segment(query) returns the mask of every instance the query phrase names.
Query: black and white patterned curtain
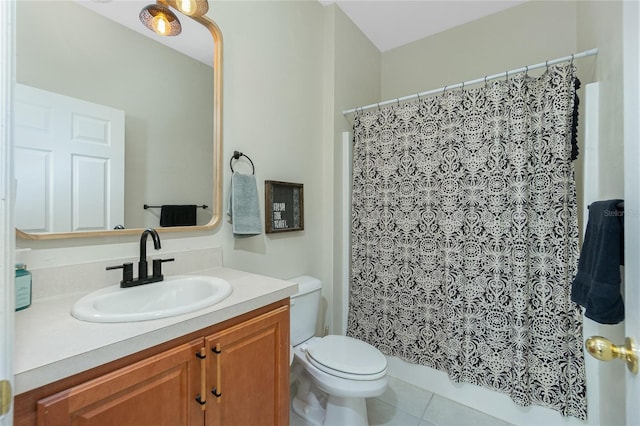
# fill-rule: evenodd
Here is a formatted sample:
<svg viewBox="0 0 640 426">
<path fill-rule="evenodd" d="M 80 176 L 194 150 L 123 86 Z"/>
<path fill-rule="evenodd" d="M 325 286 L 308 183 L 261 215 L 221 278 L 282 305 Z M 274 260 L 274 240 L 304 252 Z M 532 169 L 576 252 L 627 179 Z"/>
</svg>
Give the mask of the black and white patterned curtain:
<svg viewBox="0 0 640 426">
<path fill-rule="evenodd" d="M 454 90 L 418 102 L 356 113 L 354 128 L 352 251 L 348 335 L 367 341 L 389 355 L 447 372 L 452 381 L 472 383 L 508 394 L 519 405 L 539 404 L 581 419 L 586 419 L 585 377 L 582 344 L 582 314 L 570 298 L 570 288 L 578 261 L 578 224 L 571 142 L 575 85 L 574 66 L 568 64 L 551 67 L 538 78 L 521 74 L 474 89 Z"/>
</svg>

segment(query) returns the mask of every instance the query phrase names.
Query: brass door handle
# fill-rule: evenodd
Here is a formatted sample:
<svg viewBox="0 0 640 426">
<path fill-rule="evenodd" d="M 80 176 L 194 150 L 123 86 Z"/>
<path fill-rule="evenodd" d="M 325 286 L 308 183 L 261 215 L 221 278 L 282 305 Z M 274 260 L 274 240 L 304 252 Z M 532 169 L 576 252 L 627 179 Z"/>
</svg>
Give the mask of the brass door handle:
<svg viewBox="0 0 640 426">
<path fill-rule="evenodd" d="M 595 358 L 604 361 L 609 361 L 617 358 L 625 361 L 627 365 L 628 370 L 634 374 L 637 374 L 638 370 L 638 357 L 633 339 L 627 337 L 625 340 L 625 345 L 618 346 L 613 344 L 609 339 L 599 336 L 591 336 L 586 341 L 585 346 L 588 352 Z"/>
<path fill-rule="evenodd" d="M 11 384 L 8 380 L 0 380 L 0 416 L 7 414 L 11 406 L 11 403 L 13 399 Z"/>
</svg>

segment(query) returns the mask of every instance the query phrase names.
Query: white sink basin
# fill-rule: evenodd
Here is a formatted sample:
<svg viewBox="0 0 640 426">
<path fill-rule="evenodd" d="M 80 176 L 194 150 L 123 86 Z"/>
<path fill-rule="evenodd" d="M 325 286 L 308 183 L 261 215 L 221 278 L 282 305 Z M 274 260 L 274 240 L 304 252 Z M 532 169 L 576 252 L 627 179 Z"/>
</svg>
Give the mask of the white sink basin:
<svg viewBox="0 0 640 426">
<path fill-rule="evenodd" d="M 207 276 L 184 275 L 167 277 L 162 281 L 129 288 L 120 288 L 119 284 L 98 290 L 83 297 L 74 304 L 71 310 L 71 315 L 80 320 L 94 322 L 134 322 L 168 317 L 190 312 L 210 306 L 228 297 L 232 291 L 231 284 L 220 278 Z"/>
</svg>

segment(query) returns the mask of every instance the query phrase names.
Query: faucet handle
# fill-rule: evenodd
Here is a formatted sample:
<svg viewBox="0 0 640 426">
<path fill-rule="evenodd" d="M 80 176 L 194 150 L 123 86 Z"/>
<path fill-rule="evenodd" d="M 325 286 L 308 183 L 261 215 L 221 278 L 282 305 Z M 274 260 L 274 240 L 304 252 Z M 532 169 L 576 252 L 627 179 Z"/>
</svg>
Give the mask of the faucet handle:
<svg viewBox="0 0 640 426">
<path fill-rule="evenodd" d="M 124 284 L 133 281 L 133 264 L 132 262 L 128 262 L 121 265 L 110 266 L 106 267 L 106 270 L 121 269 L 123 269 L 123 278 L 120 284 Z"/>
<path fill-rule="evenodd" d="M 153 276 L 154 278 L 158 278 L 158 277 L 162 278 L 162 272 L 161 267 L 162 263 L 166 262 L 170 262 L 175 260 L 175 258 L 170 258 L 166 259 L 153 259 L 152 263 L 153 263 L 152 269 L 153 271 Z"/>
</svg>

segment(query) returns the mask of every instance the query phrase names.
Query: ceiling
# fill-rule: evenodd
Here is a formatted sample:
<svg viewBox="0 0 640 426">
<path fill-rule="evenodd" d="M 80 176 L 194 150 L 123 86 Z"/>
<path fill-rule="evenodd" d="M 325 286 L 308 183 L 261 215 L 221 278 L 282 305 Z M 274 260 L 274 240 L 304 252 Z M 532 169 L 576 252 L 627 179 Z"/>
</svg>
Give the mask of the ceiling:
<svg viewBox="0 0 640 426">
<path fill-rule="evenodd" d="M 395 48 L 440 32 L 506 9 L 523 3 L 527 0 L 500 0 L 496 1 L 474 0 L 408 0 L 319 0 L 322 5 L 336 4 L 372 42 L 382 52 Z"/>
<path fill-rule="evenodd" d="M 325 6 L 335 3 L 373 43 L 382 52 L 395 48 L 445 30 L 506 9 L 525 2 L 525 0 L 339 0 L 317 0 Z M 208 31 L 190 19 L 181 19 L 183 31 L 180 37 L 163 37 L 155 34 L 144 27 L 138 20 L 138 14 L 143 7 L 154 1 L 148 0 L 75 0 L 80 4 L 161 43 L 166 44 L 200 61 L 211 65 L 213 60 L 213 45 L 193 41 L 210 39 Z"/>
</svg>

